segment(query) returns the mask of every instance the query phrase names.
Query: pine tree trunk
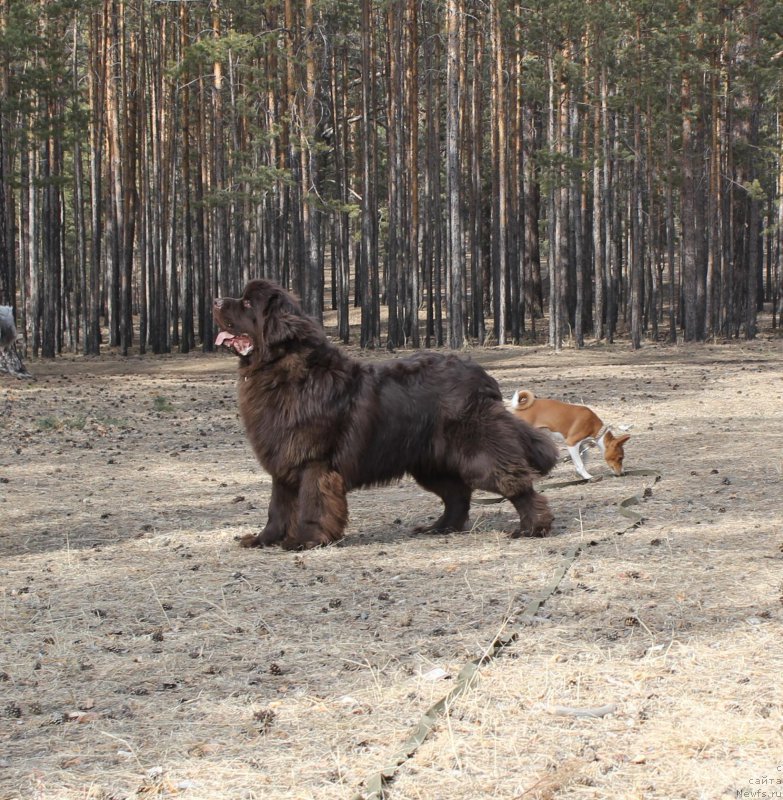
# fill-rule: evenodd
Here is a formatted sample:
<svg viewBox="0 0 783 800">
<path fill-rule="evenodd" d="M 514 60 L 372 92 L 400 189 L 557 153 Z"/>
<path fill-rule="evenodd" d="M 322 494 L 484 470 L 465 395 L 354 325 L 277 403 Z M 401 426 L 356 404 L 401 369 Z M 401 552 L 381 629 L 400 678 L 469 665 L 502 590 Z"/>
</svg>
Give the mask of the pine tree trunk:
<svg viewBox="0 0 783 800">
<path fill-rule="evenodd" d="M 418 86 L 419 80 L 417 65 L 419 48 L 418 33 L 417 3 L 413 0 L 408 0 L 406 14 L 406 63 L 405 82 L 407 98 L 403 131 L 407 130 L 407 164 L 405 172 L 407 176 L 407 193 L 409 201 L 406 205 L 407 226 L 406 285 L 405 295 L 406 315 L 405 325 L 406 336 L 414 348 L 420 347 L 419 316 L 420 288 L 419 237 L 419 177 L 418 154 L 419 122 Z"/>
<path fill-rule="evenodd" d="M 636 155 L 633 164 L 633 177 L 631 198 L 631 258 L 630 271 L 631 295 L 630 300 L 631 310 L 630 331 L 632 349 L 641 348 L 643 301 L 643 240 L 644 234 L 642 200 L 643 175 L 642 170 L 641 112 L 638 103 L 634 104 L 634 151 Z"/>
<path fill-rule="evenodd" d="M 360 254 L 357 279 L 361 301 L 361 316 L 360 345 L 364 347 L 377 346 L 380 338 L 380 327 L 377 253 L 377 223 L 373 161 L 374 141 L 371 117 L 375 106 L 373 66 L 374 62 L 374 40 L 372 28 L 372 0 L 361 0 L 361 104 L 361 182 L 362 188 Z"/>
<path fill-rule="evenodd" d="M 592 175 L 592 234 L 594 301 L 593 323 L 595 339 L 599 341 L 604 337 L 605 298 L 606 286 L 604 270 L 606 259 L 606 246 L 604 216 L 604 208 L 605 186 L 603 180 L 604 173 L 601 167 L 602 126 L 601 107 L 605 90 L 604 70 L 599 71 L 596 63 L 596 72 L 593 83 L 594 91 L 592 120 L 593 130 Z"/>
<path fill-rule="evenodd" d="M 461 201 L 461 188 L 459 154 L 460 87 L 459 83 L 461 20 L 463 11 L 460 0 L 447 0 L 446 10 L 447 20 L 447 68 L 446 81 L 447 87 L 446 110 L 446 187 L 448 210 L 448 237 L 447 292 L 449 307 L 448 346 L 455 350 L 461 348 L 464 342 L 463 293 L 463 284 L 465 273 L 465 263 L 462 236 Z"/>
<path fill-rule="evenodd" d="M 692 119 L 691 80 L 687 64 L 683 69 L 680 90 L 681 105 L 682 175 L 681 206 L 682 266 L 683 279 L 682 283 L 684 316 L 684 337 L 686 341 L 693 341 L 701 338 L 698 321 L 698 247 L 697 238 L 698 234 L 696 206 L 695 142 Z M 682 2 L 680 6 L 681 19 L 685 19 L 688 10 Z M 687 47 L 684 40 L 683 48 Z"/>
<path fill-rule="evenodd" d="M 504 53 L 500 13 L 498 0 L 492 0 L 490 7 L 491 20 L 492 118 L 494 122 L 492 129 L 492 204 L 491 249 L 494 331 L 497 343 L 501 345 L 506 343 L 507 323 L 508 225 L 507 126 L 505 94 Z"/>
</svg>

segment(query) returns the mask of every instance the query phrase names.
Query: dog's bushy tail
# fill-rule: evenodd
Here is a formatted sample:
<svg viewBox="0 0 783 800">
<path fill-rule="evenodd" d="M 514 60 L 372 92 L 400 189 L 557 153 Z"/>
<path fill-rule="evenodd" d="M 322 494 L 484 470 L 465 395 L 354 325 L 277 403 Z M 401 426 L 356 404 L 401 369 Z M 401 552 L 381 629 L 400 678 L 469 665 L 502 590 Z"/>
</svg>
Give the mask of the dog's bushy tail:
<svg viewBox="0 0 783 800">
<path fill-rule="evenodd" d="M 524 409 L 530 407 L 533 403 L 535 399 L 535 396 L 533 392 L 528 390 L 517 390 L 512 397 L 511 404 L 512 409 Z"/>
<path fill-rule="evenodd" d="M 526 447 L 530 465 L 541 475 L 547 475 L 555 466 L 559 459 L 559 448 L 549 434 L 543 429 L 535 428 L 520 421 L 526 429 Z"/>
</svg>

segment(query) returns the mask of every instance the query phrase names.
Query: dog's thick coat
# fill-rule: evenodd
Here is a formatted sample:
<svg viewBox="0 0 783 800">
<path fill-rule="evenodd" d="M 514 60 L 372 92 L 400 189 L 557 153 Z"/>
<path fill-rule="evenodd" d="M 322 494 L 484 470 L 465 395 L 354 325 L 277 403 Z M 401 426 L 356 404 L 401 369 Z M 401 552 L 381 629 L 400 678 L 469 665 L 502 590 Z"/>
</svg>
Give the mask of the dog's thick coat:
<svg viewBox="0 0 783 800">
<path fill-rule="evenodd" d="M 514 417 L 505 409 L 497 383 L 479 365 L 454 356 L 427 352 L 378 364 L 355 360 L 328 341 L 319 323 L 304 314 L 294 296 L 268 280 L 253 280 L 247 285 L 241 298 L 215 299 L 213 313 L 221 332 L 216 340 L 239 355 L 238 395 L 241 418 L 257 458 L 274 480 L 266 528 L 258 535 L 247 538 L 247 546 L 280 544 L 287 549 L 308 548 L 340 540 L 348 517 L 346 492 L 359 487 L 387 483 L 409 472 L 422 487 L 440 496 L 445 506 L 442 516 L 428 529 L 434 532 L 465 529 L 473 489 L 496 492 L 511 500 L 520 516 L 520 528 L 514 535 L 545 535 L 553 519 L 546 500 L 532 488 L 535 477 L 548 473 L 556 463 L 557 450 L 548 436 Z"/>
</svg>

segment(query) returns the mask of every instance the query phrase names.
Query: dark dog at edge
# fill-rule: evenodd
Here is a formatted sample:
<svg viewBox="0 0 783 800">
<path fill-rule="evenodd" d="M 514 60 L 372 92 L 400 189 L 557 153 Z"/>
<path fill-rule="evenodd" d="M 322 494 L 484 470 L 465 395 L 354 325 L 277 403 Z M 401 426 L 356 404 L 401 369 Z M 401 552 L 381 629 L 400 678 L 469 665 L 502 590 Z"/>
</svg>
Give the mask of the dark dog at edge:
<svg viewBox="0 0 783 800">
<path fill-rule="evenodd" d="M 348 516 L 346 492 L 359 487 L 386 484 L 408 473 L 425 489 L 439 495 L 445 506 L 442 516 L 424 531 L 438 532 L 465 530 L 473 489 L 498 493 L 512 502 L 520 517 L 520 528 L 512 535 L 541 536 L 549 532 L 553 518 L 545 498 L 533 489 L 534 478 L 549 473 L 559 454 L 550 437 L 507 412 L 497 383 L 479 365 L 455 356 L 427 352 L 381 363 L 365 363 L 352 358 L 328 341 L 321 326 L 303 312 L 295 297 L 267 279 L 248 282 L 241 298 L 217 298 L 212 313 L 221 331 L 215 343 L 231 349 L 239 358 L 238 400 L 241 417 L 256 456 L 273 481 L 267 524 L 260 534 L 244 537 L 244 546 L 280 545 L 288 550 L 305 549 L 341 540 Z"/>
</svg>

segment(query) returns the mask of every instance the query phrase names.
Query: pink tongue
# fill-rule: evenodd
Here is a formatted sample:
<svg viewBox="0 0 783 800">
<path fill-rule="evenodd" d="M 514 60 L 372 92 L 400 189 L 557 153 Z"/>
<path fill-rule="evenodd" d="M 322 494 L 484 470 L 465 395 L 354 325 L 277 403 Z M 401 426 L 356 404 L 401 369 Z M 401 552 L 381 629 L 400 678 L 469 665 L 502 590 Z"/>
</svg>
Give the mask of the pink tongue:
<svg viewBox="0 0 783 800">
<path fill-rule="evenodd" d="M 225 331 L 221 331 L 217 336 L 215 342 L 216 346 L 224 345 L 231 348 L 240 355 L 245 356 L 249 354 L 253 349 L 253 343 L 251 338 L 245 334 L 233 335 Z"/>
</svg>

